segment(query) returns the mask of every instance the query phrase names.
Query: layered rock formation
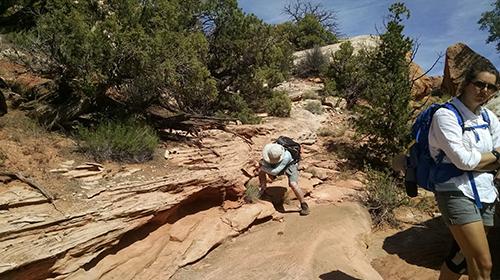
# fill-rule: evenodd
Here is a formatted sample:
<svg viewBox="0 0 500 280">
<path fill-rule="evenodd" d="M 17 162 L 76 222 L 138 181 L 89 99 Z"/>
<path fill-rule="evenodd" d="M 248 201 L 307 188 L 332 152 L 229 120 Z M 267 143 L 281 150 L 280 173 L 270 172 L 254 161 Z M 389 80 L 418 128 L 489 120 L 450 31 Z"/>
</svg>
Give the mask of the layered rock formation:
<svg viewBox="0 0 500 280">
<path fill-rule="evenodd" d="M 441 90 L 446 94 L 452 96 L 456 95 L 461 85 L 464 80 L 464 74 L 471 65 L 481 60 L 489 61 L 488 59 L 475 52 L 469 47 L 462 43 L 457 43 L 447 48 L 446 53 L 443 81 L 441 86 Z"/>
</svg>

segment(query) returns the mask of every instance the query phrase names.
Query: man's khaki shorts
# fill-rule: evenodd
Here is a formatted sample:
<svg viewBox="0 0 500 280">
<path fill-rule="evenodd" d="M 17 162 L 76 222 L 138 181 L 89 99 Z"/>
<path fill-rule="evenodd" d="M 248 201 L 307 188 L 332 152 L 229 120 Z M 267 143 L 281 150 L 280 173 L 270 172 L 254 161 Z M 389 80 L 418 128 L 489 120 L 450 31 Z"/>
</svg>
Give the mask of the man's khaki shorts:
<svg viewBox="0 0 500 280">
<path fill-rule="evenodd" d="M 284 170 L 278 175 L 282 175 L 286 174 L 290 182 L 293 182 L 298 183 L 299 174 L 298 171 L 298 163 L 297 163 L 289 165 L 285 170 Z"/>
</svg>

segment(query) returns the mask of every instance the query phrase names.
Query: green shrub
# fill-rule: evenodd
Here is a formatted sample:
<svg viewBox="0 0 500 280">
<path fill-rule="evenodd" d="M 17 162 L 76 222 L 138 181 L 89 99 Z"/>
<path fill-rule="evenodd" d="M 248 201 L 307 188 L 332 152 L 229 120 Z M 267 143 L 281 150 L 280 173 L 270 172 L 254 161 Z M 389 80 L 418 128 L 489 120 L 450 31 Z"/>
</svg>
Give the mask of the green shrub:
<svg viewBox="0 0 500 280">
<path fill-rule="evenodd" d="M 286 92 L 282 91 L 278 91 L 273 93 L 271 98 L 267 101 L 266 105 L 267 111 L 271 116 L 284 117 L 288 117 L 290 116 L 291 106 L 291 101 Z"/>
<path fill-rule="evenodd" d="M 309 13 L 300 16 L 296 21 L 283 23 L 276 26 L 276 30 L 286 38 L 293 46 L 295 50 L 302 50 L 312 48 L 316 45 L 323 46 L 337 42 L 337 36 L 321 24 L 321 23 L 316 15 Z"/>
<path fill-rule="evenodd" d="M 321 97 L 318 92 L 317 92 L 313 90 L 308 90 L 310 91 L 306 91 L 302 96 L 303 101 L 304 100 L 311 99 L 317 100 L 322 98 Z"/>
<path fill-rule="evenodd" d="M 347 103 L 347 108 L 350 109 L 356 104 L 367 84 L 365 77 L 364 71 L 366 63 L 371 58 L 372 50 L 368 49 L 360 50 L 356 56 L 354 53 L 354 49 L 352 45 L 348 40 L 340 45 L 340 49 L 332 55 L 332 59 L 326 71 L 325 78 L 325 86 L 324 90 L 327 95 L 339 96 L 345 99 Z"/>
<path fill-rule="evenodd" d="M 338 125 L 340 126 L 332 127 L 323 127 L 319 128 L 317 134 L 322 137 L 342 137 L 346 132 L 348 127 L 345 125 Z"/>
<path fill-rule="evenodd" d="M 221 108 L 224 108 L 224 110 L 220 109 L 216 114 L 217 116 L 222 117 L 230 117 L 235 118 L 239 120 L 244 124 L 257 124 L 261 122 L 261 118 L 255 115 L 241 95 L 237 94 L 227 94 L 225 95 L 220 95 L 219 98 L 218 103 Z"/>
<path fill-rule="evenodd" d="M 216 81 L 219 94 L 230 96 L 236 93 L 241 97 L 251 110 L 258 112 L 262 105 L 272 94 L 271 89 L 288 77 L 293 64 L 293 50 L 291 44 L 279 34 L 273 26 L 264 22 L 253 14 L 245 14 L 238 8 L 236 0 L 208 0 L 206 15 L 213 27 L 207 37 L 209 44 L 209 53 L 207 63 L 208 68 Z M 229 109 L 219 105 L 219 109 Z"/>
<path fill-rule="evenodd" d="M 101 123 L 94 129 L 79 127 L 77 131 L 79 149 L 80 151 L 92 156 L 97 160 L 110 160 L 130 162 L 141 162 L 152 159 L 154 151 L 160 141 L 154 130 L 150 127 L 131 118 L 123 122 L 117 121 L 108 121 Z"/>
<path fill-rule="evenodd" d="M 298 64 L 295 71 L 299 76 L 303 77 L 307 77 L 318 76 L 322 73 L 326 72 L 328 64 L 328 59 L 322 52 L 319 46 L 314 46 L 314 48 L 310 50 L 306 51 L 305 57 Z"/>
<path fill-rule="evenodd" d="M 393 212 L 398 207 L 409 204 L 409 199 L 403 188 L 399 187 L 402 184 L 392 177 L 390 170 L 378 171 L 368 168 L 367 175 L 368 185 L 366 190 L 366 194 L 364 199 L 364 203 L 367 207 L 372 217 L 373 223 L 376 228 L 384 224 L 388 224 L 394 226 L 398 224 Z"/>
<path fill-rule="evenodd" d="M 31 29 L 12 37 L 17 42 L 32 50 L 43 64 L 43 76 L 54 79 L 58 87 L 54 96 L 41 102 L 56 110 L 47 110 L 35 115 L 53 127 L 60 127 L 76 119 L 81 115 L 99 112 L 114 118 L 123 115 L 143 114 L 150 105 L 162 105 L 171 110 L 199 114 L 210 115 L 220 111 L 233 111 L 217 101 L 225 101 L 220 96 L 239 95 L 246 105 L 234 114 L 240 113 L 246 121 L 256 122 L 251 118 L 252 112 L 257 112 L 270 97 L 272 88 L 289 76 L 293 64 L 292 45 L 271 25 L 264 22 L 252 14 L 246 14 L 239 8 L 236 0 L 183 1 L 179 0 L 138 1 L 132 0 L 84 1 L 48 0 L 44 1 L 13 1 L 15 2 L 43 2 L 43 9 L 35 17 L 36 22 Z M 73 111 L 74 104 L 66 105 L 72 100 L 83 105 Z M 0 19 L 3 10 L 0 3 Z M 9 0 L 8 7 L 14 4 Z"/>
<path fill-rule="evenodd" d="M 323 113 L 323 108 L 321 102 L 322 101 L 314 100 L 310 100 L 312 101 L 308 101 L 305 106 L 305 109 L 314 114 L 315 114 L 319 115 Z"/>
<path fill-rule="evenodd" d="M 260 190 L 259 186 L 252 184 L 248 184 L 246 187 L 244 195 L 244 200 L 250 203 L 255 203 L 259 198 L 259 190 Z"/>
<path fill-rule="evenodd" d="M 145 108 L 160 100 L 175 100 L 176 109 L 197 113 L 205 113 L 210 110 L 217 95 L 216 83 L 206 65 L 209 44 L 197 21 L 201 7 L 199 2 L 174 0 L 142 1 L 80 1 L 50 0 L 45 2 L 44 13 L 37 17 L 37 22 L 33 29 L 23 33 L 25 38 L 23 45 L 34 51 L 44 63 L 44 75 L 55 79 L 59 88 L 58 95 L 47 101 L 56 107 L 61 104 L 67 104 L 68 100 L 81 100 L 88 99 L 90 105 L 80 112 L 69 114 L 65 112 L 51 116 L 40 116 L 41 119 L 54 118 L 46 123 L 62 124 L 76 118 L 82 114 L 96 112 L 106 112 L 110 115 L 125 113 L 143 113 Z M 108 96 L 109 92 L 115 92 L 114 96 Z M 18 42 L 24 41 L 19 37 Z"/>
<path fill-rule="evenodd" d="M 250 109 L 246 108 L 236 113 L 236 115 L 237 119 L 241 121 L 244 124 L 258 124 L 261 122 L 261 118 L 260 117 L 255 115 Z"/>
</svg>

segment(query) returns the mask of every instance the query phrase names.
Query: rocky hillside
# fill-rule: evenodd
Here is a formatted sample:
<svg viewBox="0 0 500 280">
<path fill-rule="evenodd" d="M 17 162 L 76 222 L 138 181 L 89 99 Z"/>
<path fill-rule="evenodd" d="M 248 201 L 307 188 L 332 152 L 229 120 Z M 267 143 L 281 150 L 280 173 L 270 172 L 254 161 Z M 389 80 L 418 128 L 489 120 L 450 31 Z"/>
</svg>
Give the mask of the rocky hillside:
<svg viewBox="0 0 500 280">
<path fill-rule="evenodd" d="M 321 84 L 305 80 L 292 80 L 279 86 L 295 100 L 290 118 L 265 117 L 261 125 L 227 125 L 224 130 L 210 129 L 183 142 L 165 142 L 156 152 L 154 160 L 146 164 L 97 163 L 75 152 L 76 144 L 69 138 L 42 130 L 26 117 L 23 111 L 12 110 L 0 119 L 0 155 L 2 163 L 0 198 L 0 279 L 319 279 L 436 279 L 450 236 L 437 214 L 402 208 L 397 215 L 403 227 L 372 232 L 370 218 L 366 209 L 359 204 L 359 197 L 365 190 L 365 179 L 353 148 L 359 144 L 354 140 L 349 121 L 351 114 L 345 110 L 343 100 L 333 99 L 322 100 L 323 114 L 314 114 L 305 109 L 307 102 L 317 102 L 315 93 L 322 88 Z M 312 214 L 305 217 L 298 216 L 298 204 L 283 178 L 270 182 L 268 196 L 255 203 L 248 203 L 243 198 L 255 181 L 254 169 L 264 145 L 280 135 L 288 135 L 303 144 L 303 155 L 299 182 L 311 206 Z M 0 78 L 9 77 L 33 91 L 44 89 L 26 70 L 3 61 L 0 65 Z M 13 92 L 7 103 L 17 102 Z"/>
</svg>

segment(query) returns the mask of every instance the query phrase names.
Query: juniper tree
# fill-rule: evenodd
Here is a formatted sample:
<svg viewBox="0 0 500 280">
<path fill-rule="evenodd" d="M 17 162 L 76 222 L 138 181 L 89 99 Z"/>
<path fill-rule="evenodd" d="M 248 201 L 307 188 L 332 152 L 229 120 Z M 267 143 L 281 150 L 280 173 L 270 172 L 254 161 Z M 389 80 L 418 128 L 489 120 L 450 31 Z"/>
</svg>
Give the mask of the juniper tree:
<svg viewBox="0 0 500 280">
<path fill-rule="evenodd" d="M 354 53 L 354 48 L 349 40 L 340 45 L 340 49 L 333 54 L 331 62 L 328 67 L 326 74 L 327 79 L 326 82 L 325 90 L 327 94 L 340 96 L 346 99 L 348 109 L 352 109 L 354 105 L 356 105 L 361 94 L 366 87 L 365 70 L 366 62 L 369 60 L 373 50 L 368 48 L 359 50 L 357 54 Z"/>
<path fill-rule="evenodd" d="M 271 88 L 275 86 L 286 78 L 292 67 L 292 50 L 290 44 L 281 38 L 272 26 L 263 22 L 254 15 L 244 13 L 237 5 L 237 0 L 208 0 L 203 18 L 209 44 L 209 52 L 208 67 L 212 76 L 216 79 L 219 96 L 218 106 L 227 111 L 247 110 L 246 106 L 255 110 L 264 108 L 263 103 L 272 96 Z M 240 106 L 240 108 L 235 108 L 231 106 Z"/>
<path fill-rule="evenodd" d="M 336 43 L 340 34 L 338 27 L 338 23 L 335 11 L 326 9 L 320 4 L 313 4 L 307 1 L 297 0 L 297 1 L 286 4 L 284 8 L 284 13 L 289 16 L 291 20 L 276 26 L 277 31 L 285 37 L 290 42 L 291 42 L 295 50 L 302 50 L 312 48 L 315 46 L 321 46 Z"/>
<path fill-rule="evenodd" d="M 362 94 L 367 103 L 357 107 L 360 116 L 356 121 L 357 131 L 367 137 L 368 154 L 386 163 L 391 156 L 404 148 L 409 139 L 409 120 L 411 115 L 409 106 L 411 83 L 409 76 L 409 63 L 406 57 L 412 49 L 412 40 L 403 34 L 404 26 L 402 22 L 410 17 L 410 12 L 403 3 L 398 2 L 390 6 L 388 20 L 385 33 L 380 35 L 380 45 L 374 56 L 366 66 L 365 78 L 368 85 Z"/>
<path fill-rule="evenodd" d="M 126 113 L 143 112 L 148 105 L 159 100 L 162 95 L 175 100 L 176 106 L 185 111 L 200 113 L 207 112 L 216 97 L 215 83 L 206 66 L 208 51 L 208 43 L 198 23 L 198 16 L 201 10 L 200 4 L 194 0 L 187 1 L 173 0 L 144 1 L 126 0 L 87 1 L 45 0 L 46 12 L 38 17 L 36 25 L 32 31 L 32 47 L 47 60 L 45 73 L 56 80 L 59 87 L 57 102 L 68 107 L 76 100 L 87 100 L 85 108 L 66 116 L 58 113 L 52 117 L 65 119 L 49 119 L 45 121 L 48 125 L 74 118 L 79 114 L 95 112 Z M 110 91 L 119 93 L 110 95 Z"/>
</svg>

